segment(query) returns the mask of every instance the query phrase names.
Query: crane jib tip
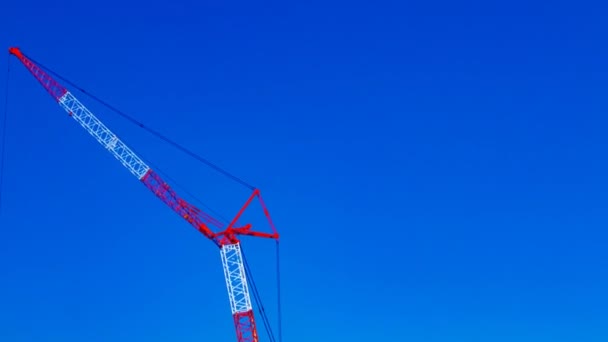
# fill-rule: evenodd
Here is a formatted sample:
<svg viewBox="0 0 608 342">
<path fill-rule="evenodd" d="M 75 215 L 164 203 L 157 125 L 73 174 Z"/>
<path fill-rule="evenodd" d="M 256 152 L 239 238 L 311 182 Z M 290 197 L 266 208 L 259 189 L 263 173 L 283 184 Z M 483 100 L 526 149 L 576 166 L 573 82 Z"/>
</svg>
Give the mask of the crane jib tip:
<svg viewBox="0 0 608 342">
<path fill-rule="evenodd" d="M 23 55 L 19 48 L 17 47 L 10 47 L 8 50 L 10 54 L 12 54 L 16 56 L 21 57 Z"/>
</svg>

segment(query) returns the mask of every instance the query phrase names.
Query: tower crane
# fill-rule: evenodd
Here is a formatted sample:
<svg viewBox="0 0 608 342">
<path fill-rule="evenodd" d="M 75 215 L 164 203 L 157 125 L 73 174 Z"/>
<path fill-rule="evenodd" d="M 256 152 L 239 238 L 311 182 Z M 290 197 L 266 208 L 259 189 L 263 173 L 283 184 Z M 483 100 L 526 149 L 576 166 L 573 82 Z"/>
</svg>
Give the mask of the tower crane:
<svg viewBox="0 0 608 342">
<path fill-rule="evenodd" d="M 183 199 L 151 168 L 92 113 L 67 89 L 17 47 L 11 47 L 8 52 L 15 56 L 31 73 L 58 104 L 62 108 L 121 163 L 132 174 L 163 202 L 211 241 L 219 248 L 234 325 L 238 342 L 258 342 L 258 336 L 239 237 L 243 235 L 279 240 L 279 235 L 273 223 L 268 210 L 262 199 L 259 189 L 254 188 L 252 193 L 235 217 L 227 225 Z M 273 233 L 255 231 L 250 223 L 238 227 L 237 222 L 247 208 L 257 197 Z"/>
</svg>

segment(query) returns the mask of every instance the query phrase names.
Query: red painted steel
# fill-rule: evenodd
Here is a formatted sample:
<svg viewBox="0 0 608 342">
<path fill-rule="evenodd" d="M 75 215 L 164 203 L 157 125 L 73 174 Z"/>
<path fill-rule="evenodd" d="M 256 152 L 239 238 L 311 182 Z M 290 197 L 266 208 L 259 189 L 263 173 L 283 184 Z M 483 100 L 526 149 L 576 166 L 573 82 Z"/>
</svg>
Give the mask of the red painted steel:
<svg viewBox="0 0 608 342">
<path fill-rule="evenodd" d="M 15 55 L 40 83 L 57 102 L 67 91 L 66 89 L 38 66 L 29 59 L 23 55 L 19 48 L 11 47 L 8 52 Z"/>
<path fill-rule="evenodd" d="M 238 235 L 245 235 L 275 239 L 279 240 L 279 235 L 273 223 L 267 208 L 263 201 L 259 190 L 255 189 L 251 195 L 228 226 L 224 230 L 224 224 L 178 196 L 171 188 L 157 173 L 150 169 L 141 179 L 142 183 L 167 205 L 205 236 L 211 240 L 220 247 L 223 245 L 239 243 Z M 68 90 L 55 80 L 41 68 L 29 59 L 17 47 L 10 47 L 9 52 L 17 57 L 53 98 L 58 101 Z M 258 198 L 273 233 L 256 232 L 251 230 L 251 223 L 240 227 L 233 227 L 255 198 Z M 242 313 L 233 314 L 238 342 L 257 342 L 258 338 L 253 310 Z M 219 232 L 214 233 L 210 226 L 215 227 Z"/>
<path fill-rule="evenodd" d="M 192 205 L 181 198 L 173 191 L 167 183 L 163 181 L 157 173 L 150 169 L 141 180 L 146 187 L 151 190 L 154 194 L 179 215 L 208 238 L 215 242 L 216 240 L 215 235 L 208 225 L 212 225 L 218 228 L 223 228 L 223 224 L 211 216 Z"/>
<path fill-rule="evenodd" d="M 254 318 L 253 311 L 249 309 L 249 311 L 241 313 L 237 313 L 233 315 L 234 323 L 236 328 L 237 334 L 237 338 L 238 342 L 257 342 L 258 338 L 256 326 Z"/>
<path fill-rule="evenodd" d="M 233 244 L 239 242 L 237 235 L 246 235 L 265 238 L 275 239 L 279 240 L 279 235 L 274 225 L 270 215 L 262 199 L 260 189 L 254 189 L 254 191 L 224 231 L 216 235 L 221 236 L 220 243 L 222 244 Z M 255 198 L 258 198 L 272 231 L 272 233 L 268 233 L 253 231 L 251 231 L 251 225 L 247 223 L 244 227 L 235 228 L 234 226 L 238 220 L 246 210 Z"/>
</svg>

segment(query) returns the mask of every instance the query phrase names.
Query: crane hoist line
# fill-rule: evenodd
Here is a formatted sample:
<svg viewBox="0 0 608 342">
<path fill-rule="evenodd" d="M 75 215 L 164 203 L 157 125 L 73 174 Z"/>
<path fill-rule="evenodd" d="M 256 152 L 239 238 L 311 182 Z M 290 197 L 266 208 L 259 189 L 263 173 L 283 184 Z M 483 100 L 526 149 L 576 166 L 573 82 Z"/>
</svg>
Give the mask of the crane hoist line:
<svg viewBox="0 0 608 342">
<path fill-rule="evenodd" d="M 149 166 L 90 111 L 66 88 L 51 76 L 45 69 L 28 57 L 18 47 L 11 47 L 8 52 L 18 58 L 21 62 L 60 106 L 106 149 L 132 174 L 163 202 L 212 242 L 219 248 L 230 304 L 238 342 L 255 342 L 259 341 L 248 282 L 246 265 L 238 236 L 242 235 L 279 240 L 279 235 L 263 200 L 259 189 L 254 188 L 250 196 L 232 220 L 226 224 L 184 200 Z M 254 230 L 251 224 L 237 225 L 239 219 L 255 198 L 258 200 L 271 229 L 271 233 Z"/>
</svg>

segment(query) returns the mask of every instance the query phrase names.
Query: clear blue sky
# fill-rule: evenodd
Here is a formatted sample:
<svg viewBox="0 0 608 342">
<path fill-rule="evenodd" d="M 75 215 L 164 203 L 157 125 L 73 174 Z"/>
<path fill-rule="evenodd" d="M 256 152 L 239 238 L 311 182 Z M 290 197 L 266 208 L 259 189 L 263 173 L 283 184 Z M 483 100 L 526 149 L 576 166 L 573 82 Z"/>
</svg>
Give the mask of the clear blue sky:
<svg viewBox="0 0 608 342">
<path fill-rule="evenodd" d="M 605 9 L 580 3 L 514 1 L 500 6 L 485 2 L 394 2 L 308 1 L 301 4 L 217 1 L 124 2 L 3 1 L 0 7 L 0 48 L 16 46 L 86 89 L 261 188 L 282 235 L 283 324 L 285 342 L 322 341 L 552 341 L 606 341 L 608 337 L 608 232 L 607 134 L 608 84 Z M 0 226 L 0 340 L 14 342 L 235 341 L 218 251 L 145 189 L 53 102 L 14 57 L 11 64 L 5 178 Z M 146 158 L 225 216 L 233 214 L 248 194 L 82 96 L 98 116 Z M 276 322 L 272 241 L 244 241 L 272 322 Z M 0 59 L 3 75 L 7 58 Z"/>
</svg>

